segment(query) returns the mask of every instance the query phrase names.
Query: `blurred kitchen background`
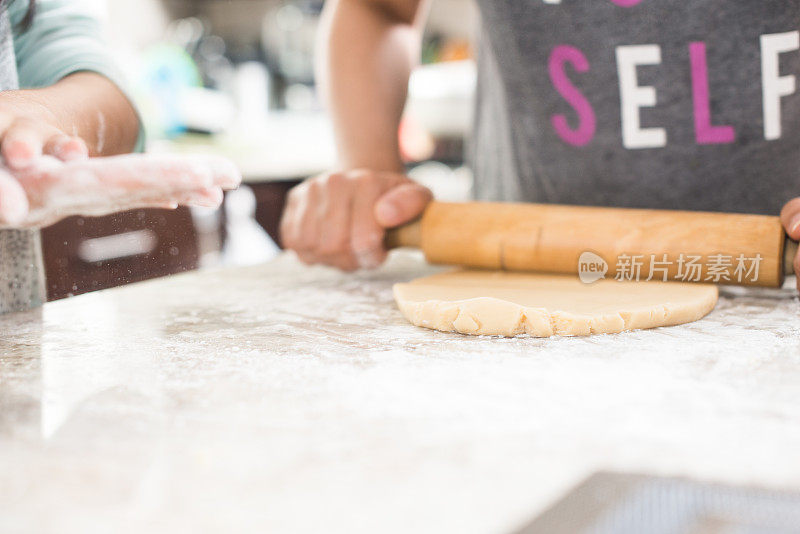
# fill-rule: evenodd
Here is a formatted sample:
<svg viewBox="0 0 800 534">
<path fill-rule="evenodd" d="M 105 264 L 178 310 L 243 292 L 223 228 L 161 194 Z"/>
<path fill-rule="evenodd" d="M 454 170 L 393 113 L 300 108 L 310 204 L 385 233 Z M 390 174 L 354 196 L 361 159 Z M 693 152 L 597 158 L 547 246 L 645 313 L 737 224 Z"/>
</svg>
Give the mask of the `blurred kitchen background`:
<svg viewBox="0 0 800 534">
<path fill-rule="evenodd" d="M 42 232 L 50 300 L 203 267 L 253 264 L 269 260 L 279 253 L 278 225 L 287 191 L 306 177 L 337 168 L 332 129 L 316 91 L 313 54 L 323 0 L 80 0 L 91 4 L 108 25 L 108 39 L 127 78 L 145 124 L 150 152 L 217 153 L 233 159 L 243 171 L 245 186 L 227 195 L 223 209 L 138 210 L 101 218 L 72 217 Z M 409 104 L 399 133 L 410 176 L 432 188 L 439 200 L 462 200 L 470 196 L 471 175 L 464 165 L 464 143 L 470 127 L 475 84 L 472 40 L 478 14 L 472 0 L 433 0 L 425 36 L 421 66 L 411 79 Z"/>
</svg>

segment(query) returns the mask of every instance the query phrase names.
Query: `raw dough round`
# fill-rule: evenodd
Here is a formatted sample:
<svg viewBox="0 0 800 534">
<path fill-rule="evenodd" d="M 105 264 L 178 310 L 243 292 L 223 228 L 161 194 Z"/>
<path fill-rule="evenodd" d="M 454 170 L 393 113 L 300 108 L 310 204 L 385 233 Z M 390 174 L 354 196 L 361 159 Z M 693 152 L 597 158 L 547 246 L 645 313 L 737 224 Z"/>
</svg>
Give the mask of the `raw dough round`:
<svg viewBox="0 0 800 534">
<path fill-rule="evenodd" d="M 621 282 L 613 280 L 601 280 L 591 284 L 584 284 L 574 275 L 534 274 L 468 270 L 456 270 L 393 286 L 395 299 L 403 315 L 414 325 L 442 331 L 478 335 L 514 336 L 525 333 L 535 337 L 547 337 L 555 335 L 574 336 L 617 332 L 681 324 L 701 319 L 715 307 L 718 297 L 716 285 L 670 282 Z"/>
</svg>

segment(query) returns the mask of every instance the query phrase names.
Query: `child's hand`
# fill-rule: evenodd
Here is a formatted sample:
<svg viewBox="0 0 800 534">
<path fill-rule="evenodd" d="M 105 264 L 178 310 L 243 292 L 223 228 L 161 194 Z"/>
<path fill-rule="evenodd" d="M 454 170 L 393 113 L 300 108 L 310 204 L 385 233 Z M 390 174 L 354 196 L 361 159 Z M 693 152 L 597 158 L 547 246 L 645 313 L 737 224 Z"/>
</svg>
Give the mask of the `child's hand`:
<svg viewBox="0 0 800 534">
<path fill-rule="evenodd" d="M 79 137 L 65 131 L 58 119 L 40 100 L 41 96 L 35 98 L 30 95 L 39 93 L 27 91 L 10 91 L 0 95 L 0 153 L 11 170 L 20 170 L 36 164 L 38 159 L 44 155 L 49 155 L 64 162 L 87 158 L 89 153 L 86 142 Z"/>
<path fill-rule="evenodd" d="M 376 268 L 385 260 L 387 253 L 383 245 L 386 229 L 399 226 L 418 217 L 432 199 L 432 192 L 402 174 L 357 170 L 343 173 L 324 174 L 308 180 L 291 191 L 281 225 L 281 234 L 284 246 L 295 251 L 303 263 L 331 265 L 345 271 L 351 271 L 361 268 Z"/>
<path fill-rule="evenodd" d="M 793 240 L 800 241 L 800 197 L 790 200 L 783 208 L 781 214 L 781 221 L 787 233 Z M 800 253 L 798 253 L 793 262 L 795 274 L 798 275 L 797 282 L 798 289 L 800 289 Z"/>
<path fill-rule="evenodd" d="M 106 158 L 97 158 L 65 162 L 46 156 L 33 166 L 22 170 L 0 169 L 0 226 L 18 228 L 44 227 L 72 215 L 98 216 L 136 208 L 172 208 L 182 205 L 217 207 L 222 202 L 223 190 L 236 188 L 242 179 L 235 166 L 226 159 L 215 157 L 128 155 Z"/>
</svg>

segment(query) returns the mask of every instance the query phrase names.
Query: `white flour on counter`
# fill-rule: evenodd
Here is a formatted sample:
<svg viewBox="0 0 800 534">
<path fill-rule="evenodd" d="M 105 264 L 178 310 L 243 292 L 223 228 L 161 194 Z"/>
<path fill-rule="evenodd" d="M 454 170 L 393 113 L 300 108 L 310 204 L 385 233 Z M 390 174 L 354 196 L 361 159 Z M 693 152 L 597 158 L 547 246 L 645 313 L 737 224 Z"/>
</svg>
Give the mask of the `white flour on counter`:
<svg viewBox="0 0 800 534">
<path fill-rule="evenodd" d="M 0 529 L 58 533 L 97 530 L 240 532 L 507 532 L 525 523 L 585 477 L 596 470 L 633 471 L 773 488 L 800 489 L 800 304 L 793 290 L 723 290 L 719 305 L 708 317 L 689 325 L 584 338 L 485 338 L 435 332 L 410 326 L 393 304 L 391 285 L 440 270 L 424 265 L 418 255 L 400 252 L 380 271 L 347 276 L 325 268 L 304 268 L 291 256 L 256 267 L 189 274 L 47 304 L 42 312 L 0 318 L 0 476 Z"/>
</svg>

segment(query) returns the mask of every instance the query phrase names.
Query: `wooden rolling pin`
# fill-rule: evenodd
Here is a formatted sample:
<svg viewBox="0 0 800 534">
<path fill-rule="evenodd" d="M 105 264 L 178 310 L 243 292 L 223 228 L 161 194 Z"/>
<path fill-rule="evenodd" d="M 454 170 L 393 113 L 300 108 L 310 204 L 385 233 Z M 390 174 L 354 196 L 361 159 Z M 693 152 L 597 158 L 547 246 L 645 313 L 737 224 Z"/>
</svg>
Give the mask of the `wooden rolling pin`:
<svg viewBox="0 0 800 534">
<path fill-rule="evenodd" d="M 647 279 L 653 266 L 652 279 L 680 280 L 769 287 L 781 287 L 786 273 L 790 273 L 798 244 L 787 237 L 778 218 L 770 216 L 699 212 L 503 203 L 443 203 L 433 202 L 426 210 L 420 220 L 389 232 L 386 241 L 388 248 L 409 247 L 421 248 L 430 263 L 518 271 L 532 271 L 570 274 L 586 268 L 586 251 L 597 255 L 608 264 L 607 278 L 613 278 L 618 274 L 631 275 L 633 265 L 639 264 L 640 279 Z M 702 268 L 699 277 L 690 265 L 699 255 Z"/>
</svg>

